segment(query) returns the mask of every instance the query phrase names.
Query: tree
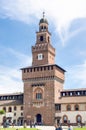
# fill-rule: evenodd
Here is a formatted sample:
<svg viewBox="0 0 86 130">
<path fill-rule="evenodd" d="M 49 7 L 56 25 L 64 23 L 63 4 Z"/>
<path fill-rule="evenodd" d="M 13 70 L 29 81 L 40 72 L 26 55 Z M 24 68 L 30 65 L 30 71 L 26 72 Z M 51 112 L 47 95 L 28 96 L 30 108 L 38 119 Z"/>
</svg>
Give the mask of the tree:
<svg viewBox="0 0 86 130">
<path fill-rule="evenodd" d="M 6 114 L 5 113 L 5 111 L 4 110 L 0 110 L 0 115 Z"/>
<path fill-rule="evenodd" d="M 5 113 L 5 111 L 4 110 L 0 110 L 0 115 L 6 114 Z M 1 123 L 0 122 L 0 124 L 1 124 Z"/>
</svg>

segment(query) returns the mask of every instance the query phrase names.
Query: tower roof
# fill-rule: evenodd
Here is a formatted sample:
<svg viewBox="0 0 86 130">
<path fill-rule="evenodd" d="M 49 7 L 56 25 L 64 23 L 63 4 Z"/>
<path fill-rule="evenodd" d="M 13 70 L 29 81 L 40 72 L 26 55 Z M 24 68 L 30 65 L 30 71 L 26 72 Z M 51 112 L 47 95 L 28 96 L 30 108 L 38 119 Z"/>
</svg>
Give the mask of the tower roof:
<svg viewBox="0 0 86 130">
<path fill-rule="evenodd" d="M 39 24 L 44 23 L 48 24 L 48 22 L 46 18 L 45 17 L 45 12 L 43 12 L 43 18 L 40 19 Z"/>
<path fill-rule="evenodd" d="M 48 24 L 48 23 L 47 19 L 42 18 L 42 20 L 41 18 L 39 24 L 44 23 Z"/>
</svg>

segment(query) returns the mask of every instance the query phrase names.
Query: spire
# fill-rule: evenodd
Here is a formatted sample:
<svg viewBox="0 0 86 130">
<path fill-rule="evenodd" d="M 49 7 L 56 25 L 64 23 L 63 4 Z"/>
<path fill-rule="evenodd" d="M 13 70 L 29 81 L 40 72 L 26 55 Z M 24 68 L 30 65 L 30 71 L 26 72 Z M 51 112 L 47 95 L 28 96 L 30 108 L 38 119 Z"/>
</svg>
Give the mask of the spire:
<svg viewBox="0 0 86 130">
<path fill-rule="evenodd" d="M 43 20 L 45 17 L 45 12 L 43 12 Z"/>
</svg>

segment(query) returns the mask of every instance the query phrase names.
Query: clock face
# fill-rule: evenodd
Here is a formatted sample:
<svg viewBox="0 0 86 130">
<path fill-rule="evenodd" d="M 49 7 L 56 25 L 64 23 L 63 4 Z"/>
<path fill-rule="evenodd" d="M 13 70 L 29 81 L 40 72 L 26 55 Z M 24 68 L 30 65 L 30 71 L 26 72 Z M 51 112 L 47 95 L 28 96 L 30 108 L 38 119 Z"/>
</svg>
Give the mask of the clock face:
<svg viewBox="0 0 86 130">
<path fill-rule="evenodd" d="M 42 60 L 43 58 L 43 54 L 38 54 L 38 60 Z"/>
</svg>

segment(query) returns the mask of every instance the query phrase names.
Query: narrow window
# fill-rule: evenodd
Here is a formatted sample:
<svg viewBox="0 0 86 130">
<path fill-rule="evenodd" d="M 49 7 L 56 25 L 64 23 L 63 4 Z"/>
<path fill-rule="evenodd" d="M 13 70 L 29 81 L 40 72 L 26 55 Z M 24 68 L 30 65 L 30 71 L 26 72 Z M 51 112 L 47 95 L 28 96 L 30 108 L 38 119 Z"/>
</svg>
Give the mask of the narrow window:
<svg viewBox="0 0 86 130">
<path fill-rule="evenodd" d="M 69 105 L 67 105 L 67 111 L 71 111 L 71 106 Z"/>
<path fill-rule="evenodd" d="M 79 110 L 79 106 L 77 105 L 75 105 L 75 111 L 78 111 Z"/>
<path fill-rule="evenodd" d="M 42 93 L 36 93 L 36 99 L 42 99 Z"/>
<path fill-rule="evenodd" d="M 8 109 L 8 112 L 12 112 L 12 108 L 10 106 Z"/>
<path fill-rule="evenodd" d="M 18 110 L 17 109 L 15 105 L 14 107 L 14 111 Z"/>
<path fill-rule="evenodd" d="M 43 36 L 40 36 L 40 41 L 43 41 Z"/>
</svg>

